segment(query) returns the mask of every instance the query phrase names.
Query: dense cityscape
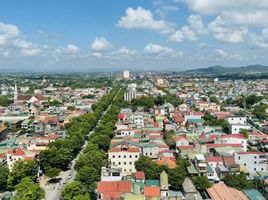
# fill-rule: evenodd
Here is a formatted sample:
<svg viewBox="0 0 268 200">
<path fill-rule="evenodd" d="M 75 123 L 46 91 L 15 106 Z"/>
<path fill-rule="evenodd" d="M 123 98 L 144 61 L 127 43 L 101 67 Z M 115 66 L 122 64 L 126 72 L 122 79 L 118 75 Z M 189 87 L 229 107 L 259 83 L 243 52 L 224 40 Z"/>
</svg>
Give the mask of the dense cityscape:
<svg viewBox="0 0 268 200">
<path fill-rule="evenodd" d="M 268 4 L 268 0 L 90 0 L 1 0 L 0 5 L 0 200 L 268 200 Z"/>
<path fill-rule="evenodd" d="M 257 77 L 249 79 L 222 78 L 197 74 L 167 73 L 163 74 L 151 72 L 143 73 L 133 73 L 126 70 L 121 73 L 85 75 L 51 75 L 37 74 L 33 75 L 23 74 L 18 75 L 10 74 L 2 76 L 0 105 L 1 137 L 0 147 L 1 157 L 0 183 L 3 199 L 61 199 L 65 200 L 78 199 L 200 199 L 263 199 L 267 198 L 268 176 L 267 160 L 268 144 L 268 125 L 267 121 L 268 99 L 268 81 Z"/>
</svg>

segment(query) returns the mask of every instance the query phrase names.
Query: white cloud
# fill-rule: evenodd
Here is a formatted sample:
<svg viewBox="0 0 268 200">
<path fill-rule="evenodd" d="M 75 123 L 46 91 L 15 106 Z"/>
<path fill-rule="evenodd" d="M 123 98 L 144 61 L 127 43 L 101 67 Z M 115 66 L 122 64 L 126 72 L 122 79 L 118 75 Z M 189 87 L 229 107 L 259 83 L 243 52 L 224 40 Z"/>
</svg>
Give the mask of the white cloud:
<svg viewBox="0 0 268 200">
<path fill-rule="evenodd" d="M 9 41 L 15 38 L 18 38 L 20 36 L 20 32 L 18 28 L 16 28 L 18 27 L 10 24 L 5 24 L 1 22 L 0 25 L 0 46 L 3 45 L 7 44 Z"/>
<path fill-rule="evenodd" d="M 121 47 L 121 48 L 114 52 L 114 54 L 119 55 L 125 57 L 129 57 L 133 56 L 137 54 L 137 51 L 136 50 L 132 50 L 125 47 Z"/>
<path fill-rule="evenodd" d="M 41 50 L 37 48 L 33 48 L 29 49 L 22 49 L 21 51 L 22 55 L 27 56 L 35 56 L 40 54 L 41 52 Z"/>
<path fill-rule="evenodd" d="M 215 49 L 214 51 L 216 55 L 221 57 L 226 58 L 228 55 L 228 53 L 221 49 Z"/>
<path fill-rule="evenodd" d="M 253 10 L 267 10 L 268 8 L 268 0 L 264 0 L 258 1 L 256 4 L 256 0 L 224 0 L 220 1 L 210 0 L 181 0 L 181 1 L 186 3 L 189 7 L 191 9 L 197 12 L 204 14 L 215 14 L 226 11 L 247 11 L 249 12 Z"/>
<path fill-rule="evenodd" d="M 234 26 L 230 24 L 226 21 L 220 16 L 219 15 L 216 19 L 208 24 L 208 29 L 215 39 L 223 42 L 236 43 L 244 42 L 246 36 L 248 32 L 247 28 Z"/>
<path fill-rule="evenodd" d="M 227 52 L 222 49 L 214 49 L 214 53 L 216 57 L 214 57 L 217 61 L 217 59 L 221 59 L 236 60 L 243 60 L 243 57 L 241 55 L 237 54 L 231 54 Z"/>
<path fill-rule="evenodd" d="M 117 24 L 117 26 L 129 29 L 148 29 L 162 31 L 160 32 L 166 33 L 170 32 L 172 29 L 173 24 L 169 22 L 162 20 L 156 20 L 150 10 L 147 10 L 139 6 L 136 10 L 131 7 L 128 7 L 125 13 L 126 15 L 120 18 L 120 19 Z"/>
<path fill-rule="evenodd" d="M 80 49 L 76 46 L 72 44 L 68 44 L 66 49 L 68 53 L 72 53 L 70 54 L 77 53 L 79 50 Z"/>
<path fill-rule="evenodd" d="M 183 52 L 179 51 L 177 51 L 177 52 L 170 48 L 159 45 L 157 44 L 149 43 L 145 46 L 144 51 L 144 53 L 150 55 L 156 56 L 159 57 L 166 56 L 175 57 L 179 57 L 183 56 Z"/>
<path fill-rule="evenodd" d="M 106 38 L 102 37 L 97 37 L 93 42 L 91 45 L 92 50 L 95 51 L 106 51 L 112 47 L 112 45 Z"/>
<path fill-rule="evenodd" d="M 194 41 L 198 40 L 198 38 L 194 32 L 187 26 L 183 26 L 180 30 L 175 32 L 170 36 L 168 40 L 170 41 L 177 42 L 182 42 L 186 40 L 189 41 Z"/>
<path fill-rule="evenodd" d="M 206 34 L 207 32 L 207 31 L 203 22 L 201 16 L 197 15 L 190 15 L 187 19 L 188 22 L 190 27 L 197 33 L 202 34 Z"/>
<path fill-rule="evenodd" d="M 170 54 L 174 51 L 170 48 L 166 47 L 156 44 L 149 43 L 145 46 L 144 51 L 144 53 L 149 54 L 158 54 L 161 55 L 159 54 L 163 55 Z"/>
</svg>

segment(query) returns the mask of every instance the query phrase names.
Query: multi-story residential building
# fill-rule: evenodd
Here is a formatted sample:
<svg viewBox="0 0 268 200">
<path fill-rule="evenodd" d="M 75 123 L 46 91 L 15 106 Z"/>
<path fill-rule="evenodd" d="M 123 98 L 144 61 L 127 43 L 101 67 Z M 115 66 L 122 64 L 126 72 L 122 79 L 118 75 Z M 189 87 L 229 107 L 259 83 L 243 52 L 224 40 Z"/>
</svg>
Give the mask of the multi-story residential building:
<svg viewBox="0 0 268 200">
<path fill-rule="evenodd" d="M 203 154 L 197 154 L 195 155 L 195 159 L 194 161 L 195 167 L 200 174 L 206 174 L 207 172 L 207 164 L 205 158 Z"/>
<path fill-rule="evenodd" d="M 242 148 L 246 153 L 247 149 L 247 145 L 248 145 L 247 143 L 248 139 L 246 138 L 241 134 L 226 134 L 222 135 L 220 139 L 217 139 L 219 140 L 214 142 L 217 143 L 219 142 L 223 144 L 241 144 Z"/>
<path fill-rule="evenodd" d="M 126 136 L 130 137 L 133 137 L 135 133 L 136 132 L 132 129 L 122 129 L 118 131 L 117 130 L 116 136 L 119 137 L 128 137 Z"/>
<path fill-rule="evenodd" d="M 135 114 L 134 112 L 133 119 L 133 123 L 135 126 L 135 127 L 139 128 L 143 128 L 144 126 L 144 115 L 145 114 L 141 113 L 136 112 Z"/>
<path fill-rule="evenodd" d="M 136 172 L 135 167 L 135 160 L 136 162 L 139 158 L 141 154 L 141 148 L 132 144 L 132 143 L 123 142 L 123 143 L 116 144 L 109 150 L 108 155 L 109 160 L 111 165 L 111 167 L 118 167 L 122 168 L 122 171 L 123 175 L 129 175 Z"/>
<path fill-rule="evenodd" d="M 110 168 L 102 167 L 101 170 L 101 181 L 118 181 L 122 180 L 122 169 L 120 168 Z"/>
<path fill-rule="evenodd" d="M 237 134 L 241 133 L 241 130 L 246 129 L 246 130 L 250 130 L 252 128 L 248 125 L 244 124 L 231 124 L 230 127 L 231 134 Z"/>
<path fill-rule="evenodd" d="M 133 100 L 131 99 L 135 99 L 137 94 L 136 93 L 136 84 L 129 84 L 127 89 L 126 90 L 124 94 L 124 100 L 130 102 Z"/>
<path fill-rule="evenodd" d="M 238 116 L 231 116 L 227 118 L 228 123 L 231 124 L 241 124 L 246 125 L 247 121 L 247 118 L 246 117 Z"/>
<path fill-rule="evenodd" d="M 20 148 L 16 148 L 18 149 L 15 149 L 11 151 L 9 151 L 6 155 L 7 167 L 8 165 L 9 170 L 12 170 L 13 166 L 14 166 L 15 162 L 19 161 L 28 160 L 32 160 L 36 158 L 34 157 L 38 154 L 35 152 L 27 151 L 27 152 L 24 150 Z"/>
<path fill-rule="evenodd" d="M 123 71 L 123 78 L 125 79 L 129 79 L 130 75 L 130 72 L 128 70 L 124 70 L 126 71 Z"/>
<path fill-rule="evenodd" d="M 267 153 L 259 152 L 242 152 L 238 153 L 235 153 L 234 156 L 235 160 L 237 164 L 242 164 L 247 167 L 248 170 L 250 174 L 254 174 L 258 171 L 267 171 L 268 169 L 268 157 Z"/>
</svg>

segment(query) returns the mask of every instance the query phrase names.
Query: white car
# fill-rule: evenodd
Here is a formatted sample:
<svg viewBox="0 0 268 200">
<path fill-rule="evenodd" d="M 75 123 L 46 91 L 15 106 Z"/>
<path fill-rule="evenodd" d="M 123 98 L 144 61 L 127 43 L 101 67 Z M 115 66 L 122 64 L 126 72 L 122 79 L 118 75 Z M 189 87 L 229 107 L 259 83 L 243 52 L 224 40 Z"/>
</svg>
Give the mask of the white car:
<svg viewBox="0 0 268 200">
<path fill-rule="evenodd" d="M 72 178 L 72 174 L 69 174 L 68 177 L 68 179 L 71 179 Z"/>
</svg>

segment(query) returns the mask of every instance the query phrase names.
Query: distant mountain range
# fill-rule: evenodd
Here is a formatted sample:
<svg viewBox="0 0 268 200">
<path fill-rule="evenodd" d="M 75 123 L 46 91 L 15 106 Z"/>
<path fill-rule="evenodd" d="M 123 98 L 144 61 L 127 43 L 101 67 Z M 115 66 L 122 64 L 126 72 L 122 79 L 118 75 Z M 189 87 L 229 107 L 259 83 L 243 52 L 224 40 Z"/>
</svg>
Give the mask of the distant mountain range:
<svg viewBox="0 0 268 200">
<path fill-rule="evenodd" d="M 190 73 L 209 74 L 228 74 L 241 73 L 245 74 L 252 73 L 268 73 L 268 66 L 258 65 L 248 65 L 250 66 L 233 67 L 215 66 L 213 66 L 205 68 L 200 68 L 191 70 L 183 71 L 186 73 Z"/>
</svg>

